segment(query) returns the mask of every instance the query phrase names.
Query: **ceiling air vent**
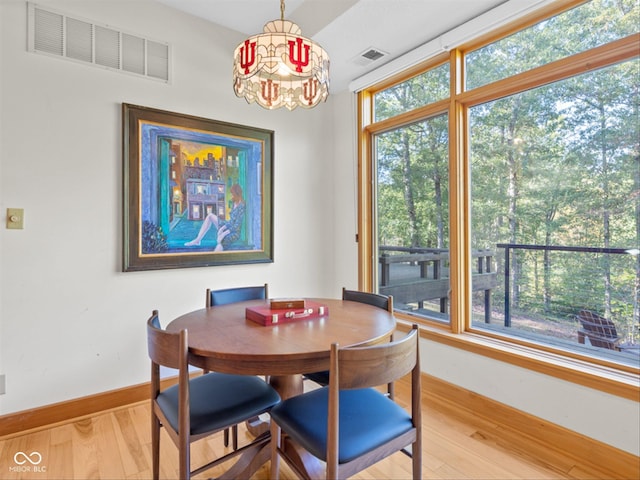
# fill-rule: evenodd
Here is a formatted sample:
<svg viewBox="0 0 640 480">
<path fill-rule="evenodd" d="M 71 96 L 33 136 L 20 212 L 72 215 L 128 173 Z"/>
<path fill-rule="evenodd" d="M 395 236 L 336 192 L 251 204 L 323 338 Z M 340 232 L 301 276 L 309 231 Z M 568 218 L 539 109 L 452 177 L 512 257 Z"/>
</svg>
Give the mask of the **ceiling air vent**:
<svg viewBox="0 0 640 480">
<path fill-rule="evenodd" d="M 378 49 L 372 47 L 367 49 L 361 53 L 354 59 L 354 63 L 364 66 L 368 65 L 388 55 L 389 54 Z"/>
<path fill-rule="evenodd" d="M 28 39 L 29 51 L 50 55 L 113 70 L 169 82 L 169 72 L 170 48 L 168 44 L 150 40 L 134 34 L 128 33 L 90 21 L 73 18 L 61 13 L 43 8 L 29 2 L 28 7 L 29 28 Z"/>
</svg>

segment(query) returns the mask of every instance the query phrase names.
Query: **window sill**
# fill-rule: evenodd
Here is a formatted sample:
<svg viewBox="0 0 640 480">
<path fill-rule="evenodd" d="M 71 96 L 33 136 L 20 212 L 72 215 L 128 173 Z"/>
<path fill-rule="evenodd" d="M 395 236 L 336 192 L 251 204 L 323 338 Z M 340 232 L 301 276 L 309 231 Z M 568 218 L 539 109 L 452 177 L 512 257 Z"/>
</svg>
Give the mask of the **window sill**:
<svg viewBox="0 0 640 480">
<path fill-rule="evenodd" d="M 512 343 L 503 339 L 473 332 L 455 334 L 442 326 L 396 312 L 399 330 L 408 331 L 412 323 L 420 323 L 422 338 L 514 365 L 597 390 L 634 401 L 640 402 L 640 369 L 620 364 L 601 364 L 574 357 L 569 353 L 565 355 L 516 342 Z"/>
</svg>

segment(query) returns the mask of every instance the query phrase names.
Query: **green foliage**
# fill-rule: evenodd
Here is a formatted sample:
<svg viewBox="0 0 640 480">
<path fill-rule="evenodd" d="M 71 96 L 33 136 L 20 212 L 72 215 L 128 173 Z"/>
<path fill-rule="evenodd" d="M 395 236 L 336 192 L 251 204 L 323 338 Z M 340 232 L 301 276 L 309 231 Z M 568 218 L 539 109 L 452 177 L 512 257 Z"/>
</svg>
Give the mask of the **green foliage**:
<svg viewBox="0 0 640 480">
<path fill-rule="evenodd" d="M 640 24 L 640 7 L 637 0 L 594 0 L 503 39 L 472 52 L 466 57 L 467 79 L 467 89 L 471 89 L 530 70 L 534 68 L 605 44 L 637 32 Z"/>
</svg>

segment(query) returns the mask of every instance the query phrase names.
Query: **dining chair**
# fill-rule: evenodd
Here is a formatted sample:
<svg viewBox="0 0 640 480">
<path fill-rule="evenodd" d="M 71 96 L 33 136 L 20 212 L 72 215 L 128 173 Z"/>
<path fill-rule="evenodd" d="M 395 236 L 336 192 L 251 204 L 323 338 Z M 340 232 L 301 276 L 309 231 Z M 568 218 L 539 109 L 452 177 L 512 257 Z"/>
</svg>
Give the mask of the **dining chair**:
<svg viewBox="0 0 640 480">
<path fill-rule="evenodd" d="M 371 346 L 340 348 L 336 342 L 330 348 L 330 382 L 328 386 L 306 392 L 282 401 L 270 410 L 271 424 L 271 479 L 278 479 L 281 455 L 295 471 L 295 466 L 287 457 L 283 442 L 292 441 L 315 457 L 326 463 L 325 479 L 338 479 L 347 478 L 387 457 L 411 445 L 413 479 L 421 479 L 422 441 L 420 398 L 421 394 L 418 325 L 413 325 L 411 331 L 400 340 Z M 391 382 L 404 376 L 411 372 L 411 400 L 410 413 L 375 387 Z"/>
<path fill-rule="evenodd" d="M 208 288 L 206 290 L 206 300 L 205 304 L 207 308 L 214 306 L 224 305 L 244 301 L 268 298 L 268 284 L 266 283 L 262 286 L 257 286 L 237 287 L 213 290 Z M 231 428 L 232 436 L 233 448 L 237 450 L 238 446 L 237 424 Z M 229 446 L 229 429 L 225 429 L 224 434 L 224 445 Z M 205 374 L 208 371 L 204 370 Z"/>
<path fill-rule="evenodd" d="M 216 290 L 206 289 L 206 307 L 221 305 L 257 299 L 268 299 L 268 284 L 265 283 L 263 286 L 258 286 L 238 287 Z"/>
<path fill-rule="evenodd" d="M 272 387 L 256 376 L 235 375 L 219 373 L 207 373 L 190 379 L 189 369 L 188 334 L 187 329 L 174 334 L 161 329 L 158 312 L 154 310 L 147 322 L 148 353 L 151 361 L 152 460 L 154 480 L 159 478 L 160 430 L 163 426 L 179 451 L 179 478 L 184 479 L 213 467 L 239 454 L 252 445 L 268 442 L 268 435 L 262 435 L 240 449 L 235 449 L 191 471 L 190 452 L 191 443 L 266 412 L 280 401 L 279 395 Z M 178 383 L 161 391 L 160 378 L 160 366 L 178 369 Z"/>
<path fill-rule="evenodd" d="M 349 290 L 343 287 L 342 292 L 342 300 L 353 301 L 368 304 L 386 310 L 393 315 L 393 297 L 379 294 L 354 290 Z M 319 372 L 308 373 L 304 375 L 304 378 L 312 381 L 322 386 L 325 386 L 329 384 L 329 371 L 321 371 Z M 393 383 L 388 384 L 388 395 L 393 399 L 394 390 Z M 393 338 L 393 335 L 390 336 L 390 342 Z"/>
</svg>

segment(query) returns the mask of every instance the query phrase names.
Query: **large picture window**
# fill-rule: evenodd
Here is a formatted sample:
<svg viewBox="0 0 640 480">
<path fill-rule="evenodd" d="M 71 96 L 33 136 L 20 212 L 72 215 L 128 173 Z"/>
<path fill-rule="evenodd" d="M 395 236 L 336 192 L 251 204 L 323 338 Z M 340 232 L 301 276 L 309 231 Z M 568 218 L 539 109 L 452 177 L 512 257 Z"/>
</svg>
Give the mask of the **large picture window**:
<svg viewBox="0 0 640 480">
<path fill-rule="evenodd" d="M 392 295 L 398 316 L 449 329 L 451 333 L 466 333 L 567 358 L 638 373 L 640 365 L 640 33 L 640 7 L 636 0 L 595 0 L 588 2 L 559 2 L 556 11 L 546 10 L 545 16 L 531 17 L 450 53 L 449 63 L 437 58 L 423 68 L 372 87 L 360 96 L 364 119 L 373 119 L 361 127 L 364 167 L 361 188 L 368 196 L 362 217 L 374 219 L 360 227 L 364 229 L 360 258 L 365 287 Z"/>
<path fill-rule="evenodd" d="M 472 234 L 473 248 L 495 248 L 500 281 L 492 291 L 491 319 L 474 317 L 474 326 L 573 349 L 589 355 L 606 357 L 637 364 L 640 357 L 638 323 L 638 161 L 639 143 L 637 93 L 640 62 L 635 59 L 606 68 L 469 108 L 470 140 Z M 604 332 L 584 318 L 585 310 L 607 319 L 613 327 L 606 334 L 608 347 L 593 346 Z"/>
</svg>

